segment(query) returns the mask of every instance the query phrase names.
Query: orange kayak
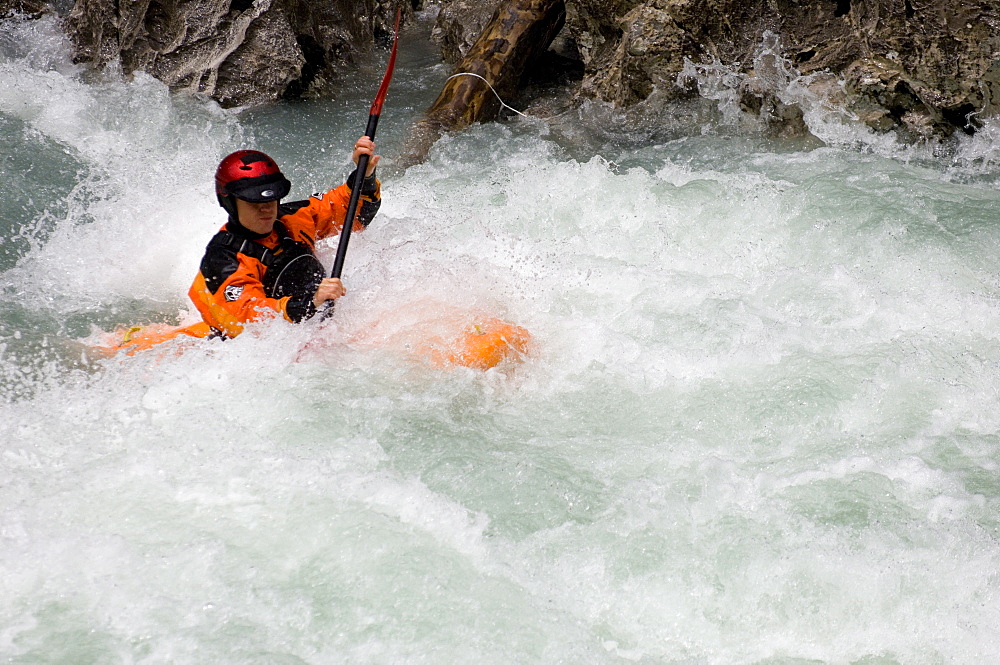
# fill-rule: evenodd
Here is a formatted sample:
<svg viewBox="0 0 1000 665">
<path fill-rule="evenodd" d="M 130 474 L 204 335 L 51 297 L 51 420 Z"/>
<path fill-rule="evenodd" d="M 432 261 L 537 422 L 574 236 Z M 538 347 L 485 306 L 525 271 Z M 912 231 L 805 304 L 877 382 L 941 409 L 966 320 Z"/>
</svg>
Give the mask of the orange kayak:
<svg viewBox="0 0 1000 665">
<path fill-rule="evenodd" d="M 436 367 L 461 366 L 484 370 L 492 368 L 509 359 L 521 359 L 528 353 L 531 337 L 525 328 L 492 317 L 467 324 L 452 335 L 444 335 L 426 340 L 414 348 L 415 354 Z"/>
<path fill-rule="evenodd" d="M 179 338 L 189 338 L 202 339 L 210 337 L 212 332 L 209 326 L 202 321 L 188 326 L 174 326 L 167 324 L 151 324 L 144 326 L 134 326 L 130 328 L 117 330 L 109 335 L 105 344 L 99 345 L 100 349 L 105 349 L 113 353 L 122 352 L 130 355 L 151 349 L 160 344 Z"/>
<path fill-rule="evenodd" d="M 379 345 L 395 348 L 438 368 L 463 367 L 485 370 L 495 367 L 506 361 L 520 361 L 529 351 L 531 336 L 526 329 L 488 315 L 469 315 L 457 316 L 453 315 L 423 322 L 419 326 L 409 325 L 397 330 L 391 343 Z M 156 348 L 160 345 L 175 340 L 199 340 L 211 337 L 211 329 L 203 321 L 187 326 L 174 326 L 166 324 L 153 324 L 122 329 L 109 334 L 95 349 L 106 355 L 124 354 L 131 355 Z"/>
</svg>

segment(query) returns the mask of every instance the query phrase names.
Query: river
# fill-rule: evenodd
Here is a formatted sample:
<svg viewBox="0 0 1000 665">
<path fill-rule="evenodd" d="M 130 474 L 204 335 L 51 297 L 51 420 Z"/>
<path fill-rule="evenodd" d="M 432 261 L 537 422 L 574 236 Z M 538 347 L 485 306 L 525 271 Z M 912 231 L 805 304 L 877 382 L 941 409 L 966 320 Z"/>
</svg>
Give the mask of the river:
<svg viewBox="0 0 1000 665">
<path fill-rule="evenodd" d="M 292 199 L 342 182 L 385 60 L 372 63 L 336 98 L 233 111 L 167 88 L 148 76 L 93 75 L 76 66 L 54 21 L 0 22 L 0 494 L 0 661 L 15 664 L 319 664 L 982 665 L 1000 656 L 1000 190 L 1000 125 L 989 119 L 979 133 L 940 146 L 911 146 L 877 135 L 805 91 L 793 71 L 776 83 L 779 94 L 801 102 L 812 137 L 776 138 L 737 110 L 726 68 L 691 68 L 704 96 L 701 103 L 629 118 L 593 104 L 546 118 L 513 116 L 441 139 L 424 163 L 402 171 L 390 168 L 413 120 L 432 101 L 449 72 L 427 48 L 404 44 L 379 128 L 384 204 L 372 227 L 353 236 L 343 274 L 349 292 L 326 323 L 262 323 L 235 340 L 125 358 L 102 358 L 89 348 L 102 333 L 138 323 L 191 320 L 186 293 L 208 240 L 224 220 L 210 182 L 217 162 L 231 150 L 252 146 L 272 154 L 293 182 Z M 435 368 L 401 352 L 393 327 L 441 308 L 485 310 L 532 332 L 530 356 L 489 371 Z"/>
</svg>

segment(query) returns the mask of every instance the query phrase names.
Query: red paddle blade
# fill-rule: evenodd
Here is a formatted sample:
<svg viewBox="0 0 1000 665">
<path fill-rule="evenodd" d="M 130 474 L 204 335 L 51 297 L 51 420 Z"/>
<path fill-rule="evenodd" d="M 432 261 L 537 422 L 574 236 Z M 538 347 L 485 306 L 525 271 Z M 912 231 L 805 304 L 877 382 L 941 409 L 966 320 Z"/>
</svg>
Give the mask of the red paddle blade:
<svg viewBox="0 0 1000 665">
<path fill-rule="evenodd" d="M 399 33 L 399 28 L 401 16 L 401 8 L 398 8 L 395 20 L 393 44 L 387 68 L 382 81 L 370 110 L 370 115 L 380 115 L 383 103 L 386 96 L 393 72 L 396 58 Z"/>
</svg>

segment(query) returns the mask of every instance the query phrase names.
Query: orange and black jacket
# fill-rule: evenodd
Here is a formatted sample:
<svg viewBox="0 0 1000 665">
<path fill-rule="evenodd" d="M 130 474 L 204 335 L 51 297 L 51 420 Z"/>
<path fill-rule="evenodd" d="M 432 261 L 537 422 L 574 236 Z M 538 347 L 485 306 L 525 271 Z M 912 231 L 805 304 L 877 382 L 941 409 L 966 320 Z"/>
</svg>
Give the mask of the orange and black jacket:
<svg viewBox="0 0 1000 665">
<path fill-rule="evenodd" d="M 351 191 L 352 174 L 346 183 L 321 195 L 315 195 L 304 201 L 280 204 L 274 231 L 265 236 L 250 231 L 231 218 L 208 244 L 198 273 L 189 291 L 189 295 L 205 322 L 218 334 L 224 337 L 234 337 L 241 332 L 247 322 L 266 316 L 280 315 L 291 322 L 299 322 L 313 315 L 316 310 L 312 301 L 315 291 L 283 297 L 275 293 L 266 276 L 274 255 L 291 246 L 311 255 L 317 240 L 339 233 L 343 226 Z M 360 231 L 369 224 L 380 206 L 380 184 L 374 176 L 364 181 L 357 213 L 352 231 Z"/>
</svg>

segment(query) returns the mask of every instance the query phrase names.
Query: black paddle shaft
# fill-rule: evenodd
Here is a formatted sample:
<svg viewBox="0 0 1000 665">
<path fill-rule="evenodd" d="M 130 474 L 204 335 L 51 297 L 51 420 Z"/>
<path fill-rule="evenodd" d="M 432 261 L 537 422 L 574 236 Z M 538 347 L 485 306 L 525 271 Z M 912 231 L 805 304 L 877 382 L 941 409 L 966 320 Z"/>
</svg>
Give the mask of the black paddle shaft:
<svg viewBox="0 0 1000 665">
<path fill-rule="evenodd" d="M 368 165 L 370 161 L 370 155 L 364 154 L 359 157 L 351 189 L 351 193 L 330 278 L 340 278 L 364 182 Z M 402 8 L 398 7 L 396 13 L 392 48 L 386 70 L 370 110 L 365 136 L 374 141 L 377 125 L 392 76 L 396 59 Z M 334 300 L 328 300 L 323 304 L 322 317 L 324 318 L 332 312 Z"/>
<path fill-rule="evenodd" d="M 363 185 L 370 156 L 365 154 L 360 156 L 358 162 L 352 185 L 351 194 L 343 227 L 341 231 L 337 252 L 330 277 L 337 278 L 341 277 L 345 257 Z M 369 117 L 365 135 L 373 141 L 379 118 L 379 114 L 371 114 Z"/>
</svg>

